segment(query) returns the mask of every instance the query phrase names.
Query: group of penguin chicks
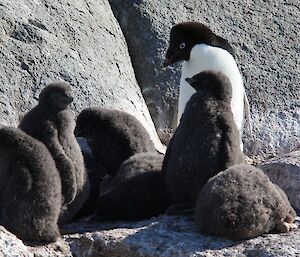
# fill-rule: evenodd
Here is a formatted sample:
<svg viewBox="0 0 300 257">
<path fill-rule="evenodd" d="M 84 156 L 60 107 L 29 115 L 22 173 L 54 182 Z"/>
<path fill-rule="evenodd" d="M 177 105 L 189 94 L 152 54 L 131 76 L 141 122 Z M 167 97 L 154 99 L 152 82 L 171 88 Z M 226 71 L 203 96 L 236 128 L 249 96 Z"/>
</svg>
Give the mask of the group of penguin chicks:
<svg viewBox="0 0 300 257">
<path fill-rule="evenodd" d="M 245 163 L 241 147 L 240 134 L 231 108 L 232 88 L 229 78 L 221 72 L 206 70 L 185 79 L 195 91 L 186 105 L 178 127 L 172 137 L 164 155 L 156 151 L 147 131 L 137 119 L 126 112 L 98 107 L 92 107 L 85 109 L 75 118 L 70 108 L 73 98 L 70 85 L 64 81 L 48 84 L 40 93 L 37 106 L 24 115 L 18 128 L 4 127 L 0 129 L 0 223 L 24 241 L 53 242 L 60 236 L 59 226 L 84 216 L 94 215 L 97 221 L 128 220 L 139 220 L 165 213 L 172 215 L 193 212 L 197 229 L 203 233 L 237 240 L 253 238 L 265 233 L 274 232 L 285 232 L 297 227 L 294 223 L 296 215 L 285 193 L 268 178 L 261 170 Z M 82 152 L 76 138 L 83 137 L 87 140 L 91 153 Z"/>
<path fill-rule="evenodd" d="M 70 107 L 73 100 L 70 84 L 63 82 L 56 82 L 48 85 L 41 91 L 37 106 L 25 114 L 17 128 L 3 126 L 0 130 L 0 223 L 24 241 L 53 242 L 60 236 L 59 226 L 78 218 L 95 213 L 97 220 L 135 219 L 153 216 L 163 212 L 165 208 L 165 201 L 155 201 L 160 198 L 163 192 L 154 190 L 156 185 L 163 190 L 161 171 L 163 156 L 157 152 L 146 130 L 136 118 L 125 112 L 97 107 L 84 109 L 77 118 L 77 123 Z M 84 156 L 74 134 L 86 137 L 92 151 L 92 156 Z M 153 195 L 147 194 L 147 190 L 152 190 Z M 144 180 L 148 185 L 143 185 Z"/>
<path fill-rule="evenodd" d="M 228 78 L 220 73 L 208 71 L 198 74 L 187 81 L 197 90 L 187 104 L 180 124 L 169 143 L 165 156 L 157 152 L 146 130 L 136 118 L 125 112 L 97 107 L 87 108 L 80 113 L 75 124 L 75 118 L 69 106 L 73 100 L 71 89 L 68 83 L 60 82 L 49 84 L 40 92 L 38 104 L 23 117 L 18 128 L 4 127 L 0 129 L 0 168 L 1 182 L 0 223 L 24 241 L 53 242 L 60 236 L 59 226 L 81 216 L 94 214 L 97 221 L 122 220 L 137 220 L 144 219 L 164 213 L 173 214 L 183 213 L 187 210 L 194 210 L 195 221 L 199 230 L 204 233 L 234 239 L 243 239 L 252 238 L 268 232 L 285 232 L 294 227 L 295 213 L 284 192 L 270 181 L 262 171 L 250 165 L 243 164 L 243 155 L 239 146 L 240 137 L 229 108 L 231 89 Z M 74 135 L 87 138 L 93 156 L 85 160 Z"/>
</svg>

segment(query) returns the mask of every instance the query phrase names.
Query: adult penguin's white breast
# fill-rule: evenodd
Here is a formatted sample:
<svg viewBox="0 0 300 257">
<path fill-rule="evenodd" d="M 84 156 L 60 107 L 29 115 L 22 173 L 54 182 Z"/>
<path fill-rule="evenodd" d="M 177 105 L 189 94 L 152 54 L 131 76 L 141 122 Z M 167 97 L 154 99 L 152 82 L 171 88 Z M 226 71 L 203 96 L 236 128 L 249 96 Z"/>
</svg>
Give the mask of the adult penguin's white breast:
<svg viewBox="0 0 300 257">
<path fill-rule="evenodd" d="M 242 78 L 236 63 L 232 55 L 227 51 L 221 48 L 217 47 L 210 46 L 205 44 L 197 44 L 192 48 L 189 61 L 183 61 L 182 72 L 180 82 L 179 98 L 178 109 L 177 124 L 179 124 L 180 120 L 185 108 L 186 103 L 188 102 L 190 98 L 196 91 L 185 81 L 186 78 L 190 78 L 195 75 L 203 71 L 208 70 L 212 70 L 221 72 L 228 76 L 232 86 L 232 91 L 233 93 L 231 103 L 231 107 L 235 122 L 241 134 L 242 134 L 243 121 L 244 115 L 244 96 L 245 92 L 243 83 Z"/>
</svg>

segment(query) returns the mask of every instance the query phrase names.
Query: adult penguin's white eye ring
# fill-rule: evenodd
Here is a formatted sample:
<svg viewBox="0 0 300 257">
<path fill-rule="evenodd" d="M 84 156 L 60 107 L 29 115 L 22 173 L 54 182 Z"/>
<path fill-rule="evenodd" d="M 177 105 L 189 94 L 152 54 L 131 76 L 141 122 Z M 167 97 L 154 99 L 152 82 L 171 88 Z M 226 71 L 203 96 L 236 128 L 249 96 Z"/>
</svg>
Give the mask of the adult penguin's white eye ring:
<svg viewBox="0 0 300 257">
<path fill-rule="evenodd" d="M 184 42 L 182 43 L 181 43 L 179 47 L 180 49 L 184 49 L 186 45 Z"/>
</svg>

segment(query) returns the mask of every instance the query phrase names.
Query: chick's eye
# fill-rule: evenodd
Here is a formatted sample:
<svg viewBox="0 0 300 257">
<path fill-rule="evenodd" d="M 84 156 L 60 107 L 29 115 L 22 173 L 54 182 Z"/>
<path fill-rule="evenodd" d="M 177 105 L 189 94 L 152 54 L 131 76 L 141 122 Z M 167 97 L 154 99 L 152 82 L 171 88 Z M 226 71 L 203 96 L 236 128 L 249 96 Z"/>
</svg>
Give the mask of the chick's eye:
<svg viewBox="0 0 300 257">
<path fill-rule="evenodd" d="M 179 47 L 180 49 L 184 49 L 186 45 L 184 44 L 186 43 L 181 43 Z"/>
<path fill-rule="evenodd" d="M 53 99 L 57 99 L 59 96 L 57 93 L 53 93 L 49 96 Z"/>
</svg>

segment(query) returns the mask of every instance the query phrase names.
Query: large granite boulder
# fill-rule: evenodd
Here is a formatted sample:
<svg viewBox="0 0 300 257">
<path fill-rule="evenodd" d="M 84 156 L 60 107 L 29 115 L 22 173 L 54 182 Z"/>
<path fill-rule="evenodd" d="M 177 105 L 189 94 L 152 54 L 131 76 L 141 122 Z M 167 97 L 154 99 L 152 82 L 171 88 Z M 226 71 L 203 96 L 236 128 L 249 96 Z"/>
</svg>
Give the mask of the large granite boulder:
<svg viewBox="0 0 300 257">
<path fill-rule="evenodd" d="M 282 156 L 280 156 L 267 160 L 262 163 L 258 165 L 265 173 L 269 177 L 272 182 L 276 184 L 284 190 L 288 197 L 293 207 L 298 211 L 300 211 L 300 151 L 295 151 Z"/>
<path fill-rule="evenodd" d="M 254 256 L 265 257 L 300 256 L 300 247 L 299 243 L 300 229 L 284 234 L 272 234 L 262 236 L 254 239 L 243 241 L 232 241 L 214 237 L 204 236 L 195 231 L 195 224 L 190 216 L 183 217 L 175 216 L 160 216 L 146 221 L 130 223 L 121 222 L 100 224 L 87 222 L 71 224 L 64 228 L 65 235 L 58 242 L 42 246 L 26 246 L 12 235 L 0 227 L 0 250 L 1 256 L 8 257 L 16 256 L 33 257 L 48 257 L 53 256 L 100 257 L 158 257 L 186 257 L 191 256 L 212 257 L 216 256 L 221 257 L 229 256 L 250 257 Z M 1 248 L 5 246 L 3 238 L 11 238 L 10 244 L 16 247 L 12 250 L 10 247 L 8 250 Z"/>
<path fill-rule="evenodd" d="M 68 0 L 55 1 L 49 0 L 38 1 L 32 0 L 0 0 L 0 61 L 1 65 L 0 76 L 1 85 L 0 90 L 0 125 L 16 125 L 23 113 L 36 104 L 37 97 L 42 87 L 54 80 L 65 80 L 71 84 L 75 93 L 75 103 L 73 107 L 76 113 L 89 106 L 101 106 L 123 110 L 132 114 L 142 122 L 149 132 L 157 148 L 162 148 L 149 113 L 136 80 L 124 37 L 107 1 L 87 0 L 72 1 Z"/>
<path fill-rule="evenodd" d="M 208 1 L 180 0 L 176 1 L 170 0 L 161 1 L 157 0 L 109 0 L 126 38 L 129 46 L 130 53 L 138 81 L 143 90 L 144 95 L 161 137 L 165 140 L 164 128 L 171 126 L 173 108 L 179 83 L 180 69 L 179 65 L 165 71 L 161 69 L 170 29 L 174 23 L 190 20 L 199 21 L 206 24 L 217 33 L 228 39 L 235 49 L 237 62 L 242 73 L 251 107 L 254 135 L 250 136 L 246 130 L 244 143 L 245 151 L 249 156 L 259 155 L 266 157 L 274 156 L 275 154 L 288 152 L 296 146 L 300 136 L 300 128 L 299 124 L 300 116 L 300 76 L 299 51 L 300 10 L 297 2 L 281 0 L 224 1 L 212 0 Z"/>
</svg>

